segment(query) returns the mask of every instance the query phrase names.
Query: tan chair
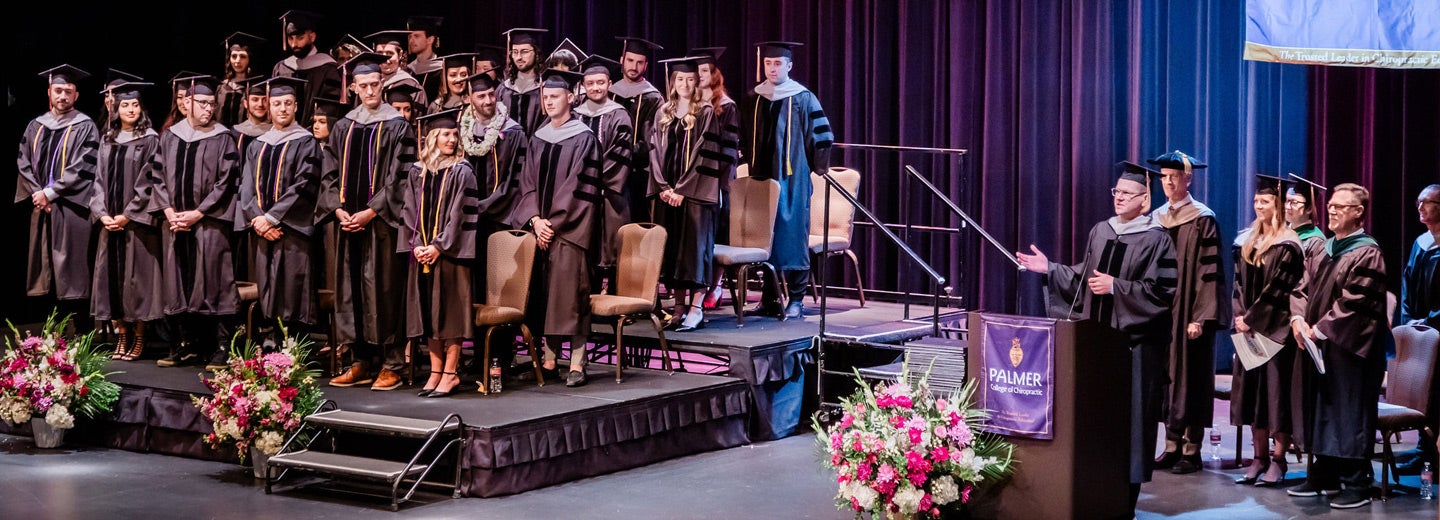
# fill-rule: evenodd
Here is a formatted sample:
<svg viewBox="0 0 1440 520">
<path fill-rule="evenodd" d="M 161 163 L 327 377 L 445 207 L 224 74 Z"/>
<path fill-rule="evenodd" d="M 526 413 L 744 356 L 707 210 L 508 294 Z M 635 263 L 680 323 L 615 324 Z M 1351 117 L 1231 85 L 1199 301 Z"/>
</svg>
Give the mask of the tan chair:
<svg viewBox="0 0 1440 520">
<path fill-rule="evenodd" d="M 622 226 L 618 231 L 618 251 L 615 286 L 615 294 L 598 294 L 589 296 L 592 316 L 615 319 L 615 353 L 616 383 L 623 381 L 623 333 L 625 322 L 642 317 L 648 317 L 655 329 L 662 351 L 663 368 L 667 371 L 672 371 L 667 341 L 663 332 L 664 326 L 655 311 L 658 295 L 660 264 L 658 260 L 663 257 L 668 234 L 664 227 L 652 223 L 633 223 Z"/>
<path fill-rule="evenodd" d="M 812 258 L 812 271 L 816 261 L 822 261 L 833 256 L 844 255 L 850 260 L 856 279 L 858 299 L 861 308 L 865 305 L 864 285 L 856 254 L 851 250 L 855 207 L 833 188 L 829 190 L 829 216 L 828 248 L 823 243 L 826 238 L 825 224 L 826 182 L 820 175 L 812 173 L 811 177 L 813 188 L 810 203 L 809 247 Z M 854 196 L 858 196 L 861 176 L 859 172 L 850 168 L 834 167 L 829 170 L 830 176 L 837 181 L 838 185 Z M 814 297 L 816 284 L 811 284 L 811 292 Z"/>
<path fill-rule="evenodd" d="M 1430 408 L 1435 374 L 1436 351 L 1440 346 L 1440 331 L 1423 325 L 1405 325 L 1393 329 L 1397 356 L 1389 362 L 1387 370 L 1390 382 L 1386 402 L 1378 403 L 1376 428 L 1382 439 L 1382 452 L 1381 499 L 1388 499 L 1391 477 L 1398 485 L 1399 479 L 1390 438 L 1404 431 L 1419 430 L 1431 434 L 1427 413 Z"/>
<path fill-rule="evenodd" d="M 736 167 L 736 178 L 744 178 L 749 177 L 749 169 L 750 169 L 748 164 L 741 164 Z"/>
<path fill-rule="evenodd" d="M 236 287 L 237 293 L 245 314 L 245 332 L 247 341 L 253 341 L 254 323 L 253 321 L 255 308 L 258 303 L 259 293 L 257 284 L 252 282 L 236 281 Z"/>
<path fill-rule="evenodd" d="M 498 328 L 508 326 L 519 326 L 524 342 L 530 353 L 537 383 L 542 387 L 545 380 L 541 371 L 542 359 L 531 332 L 524 322 L 536 249 L 536 239 L 532 233 L 516 230 L 495 232 L 488 239 L 488 255 L 486 259 L 486 285 L 485 304 L 474 304 L 476 327 L 485 329 L 482 351 L 480 392 L 488 394 L 490 375 L 488 368 L 493 333 Z"/>
<path fill-rule="evenodd" d="M 731 184 L 729 244 L 717 244 L 714 248 L 714 260 L 734 282 L 731 287 L 731 297 L 737 318 L 737 327 L 743 327 L 744 308 L 748 294 L 748 282 L 750 270 L 758 266 L 779 284 L 781 296 L 787 294 L 784 280 L 770 261 L 780 186 L 775 180 L 762 180 L 747 176 L 738 178 Z"/>
</svg>

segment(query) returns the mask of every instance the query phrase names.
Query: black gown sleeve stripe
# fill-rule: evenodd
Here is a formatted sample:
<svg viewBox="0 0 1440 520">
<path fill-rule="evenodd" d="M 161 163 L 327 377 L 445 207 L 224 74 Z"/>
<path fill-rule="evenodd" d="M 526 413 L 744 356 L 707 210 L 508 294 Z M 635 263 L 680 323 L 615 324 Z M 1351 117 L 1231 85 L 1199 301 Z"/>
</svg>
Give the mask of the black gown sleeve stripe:
<svg viewBox="0 0 1440 520">
<path fill-rule="evenodd" d="M 1386 278 L 1385 274 L 1373 268 L 1361 266 L 1357 266 L 1354 270 L 1354 274 L 1360 277 L 1367 278 L 1371 280 L 1378 280 Z"/>
<path fill-rule="evenodd" d="M 1176 277 L 1159 277 L 1155 280 L 1157 284 L 1164 287 L 1176 287 L 1178 280 Z"/>
<path fill-rule="evenodd" d="M 1158 267 L 1165 269 L 1178 269 L 1178 263 L 1176 259 L 1172 258 L 1162 258 L 1158 260 Z"/>
<path fill-rule="evenodd" d="M 475 188 L 467 188 L 463 190 L 463 195 L 466 197 L 477 199 L 481 198 L 481 194 L 479 189 Z"/>
<path fill-rule="evenodd" d="M 1220 244 L 1219 237 L 1217 236 L 1208 236 L 1201 239 L 1198 245 L 1203 248 L 1218 248 Z"/>
<path fill-rule="evenodd" d="M 572 195 L 578 200 L 584 201 L 593 204 L 599 204 L 603 202 L 603 197 L 596 193 L 581 191 L 577 191 Z"/>
<path fill-rule="evenodd" d="M 809 114 L 810 119 L 815 120 L 821 119 L 826 117 L 822 109 L 818 110 L 812 111 Z"/>
<path fill-rule="evenodd" d="M 717 178 L 721 177 L 722 173 L 717 169 L 713 167 L 707 166 L 697 166 L 696 170 L 698 174 L 708 177 Z"/>
</svg>

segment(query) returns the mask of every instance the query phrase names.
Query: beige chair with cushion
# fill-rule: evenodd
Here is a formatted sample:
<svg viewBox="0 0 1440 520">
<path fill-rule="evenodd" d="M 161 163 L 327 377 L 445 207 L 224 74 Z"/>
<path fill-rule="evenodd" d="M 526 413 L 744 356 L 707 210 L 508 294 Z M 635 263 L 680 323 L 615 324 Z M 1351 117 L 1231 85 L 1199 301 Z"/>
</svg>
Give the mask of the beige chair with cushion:
<svg viewBox="0 0 1440 520">
<path fill-rule="evenodd" d="M 655 312 L 658 295 L 660 264 L 659 259 L 663 257 L 668 234 L 664 227 L 652 223 L 633 223 L 622 226 L 618 231 L 618 250 L 614 294 L 598 294 L 590 296 L 592 317 L 614 318 L 616 383 L 623 381 L 623 332 L 626 322 L 644 317 L 649 319 L 654 327 L 661 347 L 663 368 L 671 372 L 671 363 L 663 324 Z"/>
<path fill-rule="evenodd" d="M 731 296 L 737 318 L 737 326 L 743 326 L 744 308 L 748 292 L 748 279 L 751 268 L 760 267 L 780 285 L 780 295 L 787 294 L 784 280 L 770 262 L 780 185 L 774 180 L 762 180 L 747 176 L 738 178 L 731 184 L 729 244 L 715 244 L 714 256 L 715 264 L 725 269 L 726 276 L 732 279 Z"/>
<path fill-rule="evenodd" d="M 1418 430 L 1431 434 L 1427 414 L 1431 406 L 1437 351 L 1440 347 L 1440 331 L 1423 325 L 1404 325 L 1393 329 L 1396 351 L 1396 357 L 1389 361 L 1387 372 L 1390 385 L 1384 402 L 1379 403 L 1376 426 L 1382 440 L 1382 452 L 1381 499 L 1389 499 L 1390 478 L 1399 483 L 1391 441 L 1391 437 L 1405 431 Z"/>
<path fill-rule="evenodd" d="M 827 182 L 820 175 L 812 173 L 811 178 L 814 188 L 810 202 L 810 216 L 809 245 L 812 257 L 812 271 L 816 261 L 823 261 L 831 256 L 844 255 L 850 260 L 856 279 L 858 299 L 861 308 L 865 305 L 864 285 L 856 255 L 851 248 L 855 207 L 833 188 L 830 189 L 828 247 L 824 247 L 825 233 L 825 203 Z M 840 187 L 858 198 L 861 175 L 857 170 L 840 167 L 834 167 L 829 170 L 830 175 Z M 811 284 L 811 291 L 814 296 L 816 284 Z"/>
<path fill-rule="evenodd" d="M 524 342 L 531 355 L 536 380 L 541 387 L 545 384 L 541 370 L 542 358 L 530 331 L 524 322 L 537 242 L 532 233 L 516 230 L 495 232 L 488 239 L 488 255 L 486 259 L 486 285 L 485 304 L 474 304 L 476 327 L 485 329 L 482 351 L 481 365 L 487 367 L 491 356 L 491 342 L 494 331 L 498 328 L 508 326 L 519 326 Z M 481 369 L 482 378 L 479 390 L 488 394 L 490 374 L 488 369 Z"/>
</svg>

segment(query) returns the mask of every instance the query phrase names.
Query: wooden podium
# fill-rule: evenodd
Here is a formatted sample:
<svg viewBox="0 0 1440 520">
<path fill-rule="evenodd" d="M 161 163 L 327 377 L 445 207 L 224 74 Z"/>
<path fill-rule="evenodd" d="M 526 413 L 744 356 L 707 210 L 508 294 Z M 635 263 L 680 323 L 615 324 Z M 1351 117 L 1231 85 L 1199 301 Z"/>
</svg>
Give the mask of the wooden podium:
<svg viewBox="0 0 1440 520">
<path fill-rule="evenodd" d="M 1019 461 L 1008 481 L 972 502 L 978 518 L 1029 519 L 1094 519 L 1131 518 L 1128 501 L 1129 473 L 1131 352 L 1122 333 L 1090 322 L 1055 320 L 1055 335 L 1053 440 L 1041 440 L 1006 436 L 1006 440 L 1016 445 L 1015 458 Z M 987 384 L 983 358 L 985 349 L 980 344 L 980 312 L 969 315 L 970 342 L 967 376 L 981 385 Z"/>
</svg>

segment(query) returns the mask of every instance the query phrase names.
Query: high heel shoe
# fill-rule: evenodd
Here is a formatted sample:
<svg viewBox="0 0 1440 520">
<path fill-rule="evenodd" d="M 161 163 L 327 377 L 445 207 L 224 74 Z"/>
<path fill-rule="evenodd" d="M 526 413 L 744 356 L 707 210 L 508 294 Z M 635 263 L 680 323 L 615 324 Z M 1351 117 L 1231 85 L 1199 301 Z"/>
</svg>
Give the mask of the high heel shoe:
<svg viewBox="0 0 1440 520">
<path fill-rule="evenodd" d="M 435 388 L 424 388 L 417 393 L 417 397 L 429 397 L 435 390 Z M 431 370 L 430 373 L 433 374 L 442 374 L 442 380 L 444 372 L 436 371 Z"/>
<path fill-rule="evenodd" d="M 457 391 L 460 385 L 459 382 L 448 390 L 443 391 L 439 391 L 438 387 L 425 396 L 427 398 L 437 398 L 448 397 Z M 442 375 L 442 381 L 444 375 L 457 375 L 457 372 L 440 372 Z"/>
<path fill-rule="evenodd" d="M 115 348 L 111 358 L 113 360 L 123 360 L 129 354 L 128 350 L 130 342 L 129 332 L 125 330 L 122 330 L 117 333 L 117 336 Z"/>
<path fill-rule="evenodd" d="M 1258 477 L 1268 470 L 1270 463 L 1268 459 L 1260 458 L 1257 457 L 1251 461 L 1251 463 L 1247 468 L 1245 475 L 1240 478 L 1235 479 L 1234 483 L 1240 485 L 1252 485 L 1256 484 Z"/>
<path fill-rule="evenodd" d="M 676 332 L 688 332 L 704 328 L 705 324 L 703 311 L 699 308 L 695 306 L 689 313 L 685 314 L 679 325 L 673 329 Z"/>
<path fill-rule="evenodd" d="M 124 356 L 119 359 L 124 361 L 136 361 L 142 357 L 145 345 L 145 340 L 144 323 L 140 322 L 135 325 L 131 338 L 131 345 Z"/>
<path fill-rule="evenodd" d="M 1284 480 L 1288 469 L 1288 464 L 1283 455 L 1272 457 L 1269 466 L 1264 474 L 1258 478 L 1254 484 L 1257 487 L 1274 487 Z"/>
</svg>

